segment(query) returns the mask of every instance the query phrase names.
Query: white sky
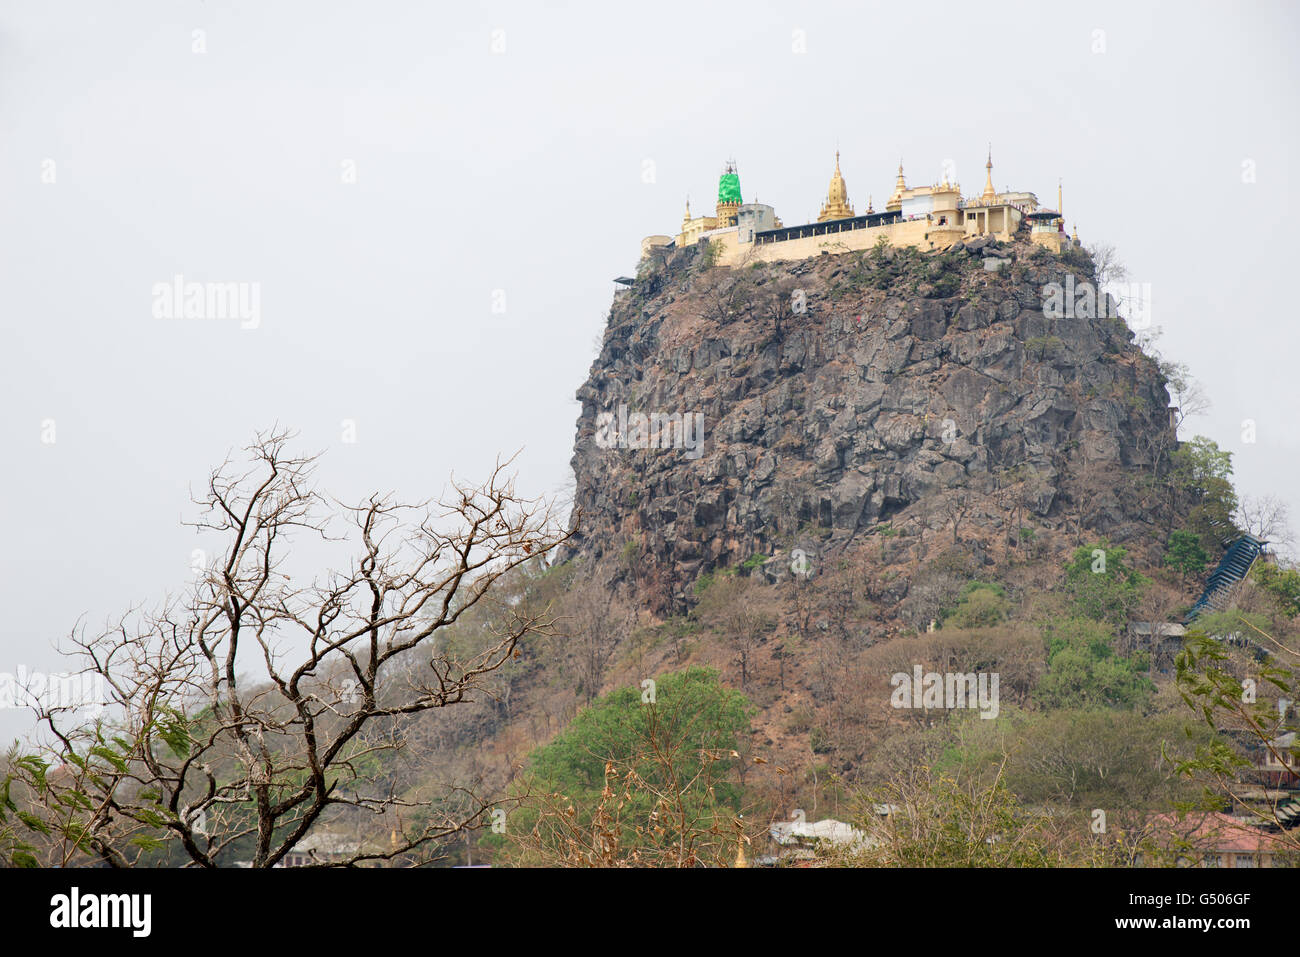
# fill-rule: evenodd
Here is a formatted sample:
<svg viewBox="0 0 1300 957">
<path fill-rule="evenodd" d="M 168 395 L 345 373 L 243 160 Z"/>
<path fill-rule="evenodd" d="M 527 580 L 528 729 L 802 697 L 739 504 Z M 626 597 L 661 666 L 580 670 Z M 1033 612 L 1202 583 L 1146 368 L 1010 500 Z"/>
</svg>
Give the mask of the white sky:
<svg viewBox="0 0 1300 957">
<path fill-rule="evenodd" d="M 565 485 L 578 408 L 572 393 L 584 381 L 617 276 L 633 271 L 643 235 L 675 231 L 688 192 L 698 212 L 710 208 L 722 160 L 736 157 L 745 198 L 773 204 L 787 225 L 812 219 L 824 195 L 837 146 L 853 204 L 883 206 L 901 154 L 912 184 L 933 181 L 950 159 L 968 195 L 982 189 L 986 143 L 993 141 L 996 187 L 1034 190 L 1050 205 L 1062 176 L 1067 219 L 1085 240 L 1114 242 L 1137 281 L 1149 282 L 1165 354 L 1189 363 L 1215 404 L 1193 427 L 1233 451 L 1241 490 L 1285 496 L 1299 521 L 1295 291 L 1297 12 L 1290 4 L 956 4 L 709 3 L 431 4 L 408 2 L 76 2 L 7 0 L 0 12 L 0 450 L 1 672 L 60 669 L 51 647 L 83 614 L 91 622 L 182 588 L 190 573 L 189 489 L 234 446 L 276 422 L 301 430 L 303 447 L 328 450 L 321 478 L 344 498 L 386 488 L 415 499 L 438 493 L 449 474 L 481 478 L 497 455 L 520 449 L 521 487 L 537 494 Z M 260 282 L 262 324 L 154 319 L 150 290 L 179 272 L 188 279 Z M 19 715 L 0 711 L 0 735 L 20 729 Z M 342 443 L 340 420 L 355 419 L 358 442 Z M 1240 441 L 1245 418 L 1257 422 L 1257 443 Z M 56 443 L 41 443 L 44 419 L 55 419 Z M 506 291 L 506 313 L 492 312 L 492 290 Z M 345 160 L 356 162 L 357 183 L 340 182 Z M 1244 160 L 1253 160 L 1257 182 L 1243 183 Z M 203 30 L 206 53 L 193 53 L 194 30 Z M 492 53 L 493 30 L 504 31 L 504 52 Z"/>
</svg>

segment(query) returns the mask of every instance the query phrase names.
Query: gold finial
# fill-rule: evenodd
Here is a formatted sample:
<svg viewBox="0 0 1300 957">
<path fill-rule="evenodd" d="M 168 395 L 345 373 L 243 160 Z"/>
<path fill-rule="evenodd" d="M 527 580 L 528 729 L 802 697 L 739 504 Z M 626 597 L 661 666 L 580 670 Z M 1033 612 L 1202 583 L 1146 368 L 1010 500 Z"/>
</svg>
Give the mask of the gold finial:
<svg viewBox="0 0 1300 957">
<path fill-rule="evenodd" d="M 874 212 L 871 195 L 869 193 L 869 198 L 867 210 L 867 213 L 870 214 Z"/>
<path fill-rule="evenodd" d="M 1078 237 L 1077 228 L 1077 223 L 1074 225 L 1072 237 L 1073 242 L 1077 245 L 1079 241 Z"/>
<path fill-rule="evenodd" d="M 986 184 L 983 192 L 981 196 L 981 200 L 987 202 L 992 202 L 996 197 L 996 191 L 992 183 L 991 176 L 992 165 L 991 158 L 991 143 L 989 147 L 988 159 L 986 163 Z"/>
</svg>

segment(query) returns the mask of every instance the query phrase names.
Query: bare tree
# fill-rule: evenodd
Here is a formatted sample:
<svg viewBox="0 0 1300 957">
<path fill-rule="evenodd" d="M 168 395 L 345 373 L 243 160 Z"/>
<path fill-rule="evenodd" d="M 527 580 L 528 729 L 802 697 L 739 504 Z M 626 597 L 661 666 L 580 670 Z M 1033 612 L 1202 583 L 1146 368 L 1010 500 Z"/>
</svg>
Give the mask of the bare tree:
<svg viewBox="0 0 1300 957">
<path fill-rule="evenodd" d="M 960 543 L 960 528 L 973 509 L 967 493 L 961 490 L 954 490 L 949 496 L 944 499 L 940 507 L 941 514 L 944 516 L 945 522 L 951 524 L 953 543 L 956 544 Z"/>
<path fill-rule="evenodd" d="M 707 272 L 696 282 L 695 287 L 701 295 L 704 316 L 721 325 L 728 324 L 753 308 L 756 294 L 754 283 L 748 269 L 738 266 L 731 268 L 714 268 Z"/>
<path fill-rule="evenodd" d="M 150 613 L 133 613 L 100 634 L 73 633 L 87 672 L 101 682 L 109 710 L 90 723 L 56 707 L 40 709 L 49 738 L 25 783 L 51 836 L 53 856 L 62 863 L 87 855 L 116 868 L 150 862 L 152 852 L 189 866 L 211 867 L 237 853 L 256 868 L 274 867 L 318 824 L 345 818 L 368 823 L 385 838 L 373 844 L 360 839 L 327 862 L 335 866 L 380 860 L 416 862 L 436 856 L 439 841 L 481 824 L 492 806 L 463 781 L 427 798 L 400 789 L 383 775 L 383 756 L 403 747 L 402 718 L 474 700 L 483 680 L 510 659 L 522 639 L 551 630 L 549 618 L 524 609 L 495 634 L 457 626 L 472 608 L 490 602 L 494 582 L 566 541 L 548 502 L 519 499 L 500 461 L 485 484 L 454 483 L 442 503 L 400 504 L 383 495 L 346 507 L 314 490 L 314 457 L 291 454 L 288 433 L 259 434 L 243 466 L 228 460 L 210 476 L 196 527 L 219 537 L 223 552 L 184 597 Z M 299 587 L 288 574 L 289 542 L 303 534 L 352 553 L 347 566 Z"/>
<path fill-rule="evenodd" d="M 1111 243 L 1098 243 L 1087 246 L 1086 250 L 1093 260 L 1095 281 L 1100 289 L 1112 283 L 1125 281 L 1129 276 L 1127 268 L 1120 258 L 1117 250 Z"/>
<path fill-rule="evenodd" d="M 614 607 L 611 593 L 597 583 L 589 581 L 572 592 L 566 601 L 566 610 L 570 612 L 560 627 L 572 639 L 575 663 L 584 702 L 589 704 L 599 695 L 612 656 L 625 632 L 626 619 Z"/>
<path fill-rule="evenodd" d="M 1294 543 L 1294 534 L 1289 525 L 1289 508 L 1285 502 L 1273 495 L 1253 496 L 1246 495 L 1241 497 L 1234 520 L 1248 534 L 1281 546 L 1287 546 Z"/>
<path fill-rule="evenodd" d="M 793 278 L 786 278 L 773 282 L 762 297 L 762 315 L 772 321 L 775 341 L 779 344 L 784 342 L 787 327 L 795 314 L 795 301 L 798 283 Z"/>
<path fill-rule="evenodd" d="M 1166 380 L 1172 398 L 1175 404 L 1174 424 L 1176 433 L 1181 428 L 1186 419 L 1206 413 L 1211 408 L 1211 403 L 1200 383 L 1192 377 L 1189 367 L 1184 363 L 1176 363 L 1163 359 L 1153 345 L 1156 335 L 1149 340 L 1142 347 L 1157 360 L 1159 370 Z"/>
<path fill-rule="evenodd" d="M 705 592 L 696 610 L 700 619 L 720 632 L 736 652 L 736 660 L 741 670 L 741 688 L 747 687 L 754 656 L 776 625 L 775 615 L 768 609 L 766 600 L 771 600 L 765 587 L 752 579 L 720 574 Z"/>
</svg>

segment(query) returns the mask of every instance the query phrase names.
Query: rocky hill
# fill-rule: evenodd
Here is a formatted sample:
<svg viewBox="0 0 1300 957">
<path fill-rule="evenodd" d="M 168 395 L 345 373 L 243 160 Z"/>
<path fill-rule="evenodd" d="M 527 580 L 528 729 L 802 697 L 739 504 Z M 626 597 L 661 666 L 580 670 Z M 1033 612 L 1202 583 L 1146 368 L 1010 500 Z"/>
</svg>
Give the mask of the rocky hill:
<svg viewBox="0 0 1300 957">
<path fill-rule="evenodd" d="M 796 262 L 716 267 L 698 246 L 644 263 L 634 286 L 615 298 L 600 354 L 577 395 L 582 404 L 573 459 L 579 529 L 573 554 L 598 561 L 635 558 L 644 599 L 659 611 L 681 611 L 690 601 L 691 585 L 703 571 L 747 561 L 774 581 L 786 574 L 794 548 L 823 561 L 880 528 L 906 536 L 915 560 L 939 545 L 963 544 L 981 561 L 993 545 L 1045 531 L 1097 537 L 1141 547 L 1162 519 L 1159 480 L 1175 442 L 1164 378 L 1120 318 L 1089 318 L 1086 304 L 1078 318 L 1049 318 L 1043 304 L 1053 287 L 1080 289 L 1095 278 L 1092 259 L 1077 247 L 1058 257 L 1025 242 L 999 243 L 980 238 L 938 254 L 887 247 Z M 637 413 L 702 417 L 703 441 L 669 423 L 648 444 Z"/>
<path fill-rule="evenodd" d="M 400 723 L 410 747 L 388 773 L 398 789 L 467 778 L 505 795 L 534 755 L 599 698 L 702 665 L 753 705 L 750 729 L 737 745 L 736 775 L 755 834 L 798 808 L 839 817 L 852 790 L 881 787 L 954 746 L 1008 748 L 1026 757 L 1015 779 L 1026 802 L 1063 801 L 1075 810 L 1102 806 L 1074 791 L 1076 772 L 1126 782 L 1132 751 L 1115 744 L 1115 733 L 1137 742 L 1149 767 L 1168 769 L 1161 750 L 1183 704 L 1165 678 L 1172 661 L 1167 647 L 1137 648 L 1116 621 L 1084 619 L 1064 573 L 1080 546 L 1124 545 L 1123 561 L 1154 579 L 1130 610 L 1137 621 L 1173 621 L 1200 585 L 1163 566 L 1170 528 L 1187 524 L 1169 472 L 1176 441 L 1163 374 L 1120 319 L 1045 316 L 1044 292 L 1095 280 L 1093 261 L 1079 248 L 1057 257 L 1029 244 L 978 241 L 939 253 L 885 247 L 797 262 L 717 267 L 706 249 L 685 249 L 643 263 L 633 287 L 615 296 L 603 345 L 583 386 L 575 452 L 575 534 L 568 552 L 499 583 L 499 595 L 460 622 L 448 646 L 471 650 L 522 614 L 555 623 L 527 640 L 480 697 L 462 707 Z M 1007 741 L 977 737 L 996 722 L 894 707 L 891 677 L 917 668 L 998 674 Z M 1146 709 L 1103 734 L 1060 693 L 1088 676 L 1083 645 L 1106 677 L 1129 675 Z M 1049 781 L 1037 770 L 1077 725 L 1079 762 Z M 1111 802 L 1153 800 L 1169 782 L 1146 777 Z M 477 860 L 488 848 L 477 840 L 454 853 Z M 1056 653 L 1073 656 L 1059 681 L 1051 674 Z"/>
</svg>

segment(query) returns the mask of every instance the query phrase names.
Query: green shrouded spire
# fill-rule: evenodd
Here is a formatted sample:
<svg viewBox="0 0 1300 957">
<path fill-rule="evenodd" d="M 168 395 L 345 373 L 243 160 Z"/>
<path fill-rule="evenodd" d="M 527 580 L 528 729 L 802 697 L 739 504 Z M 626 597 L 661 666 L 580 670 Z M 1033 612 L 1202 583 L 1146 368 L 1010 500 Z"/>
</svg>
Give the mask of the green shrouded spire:
<svg viewBox="0 0 1300 957">
<path fill-rule="evenodd" d="M 730 161 L 726 165 L 724 171 L 719 180 L 718 195 L 718 203 L 742 203 L 739 179 L 734 161 Z"/>
</svg>

